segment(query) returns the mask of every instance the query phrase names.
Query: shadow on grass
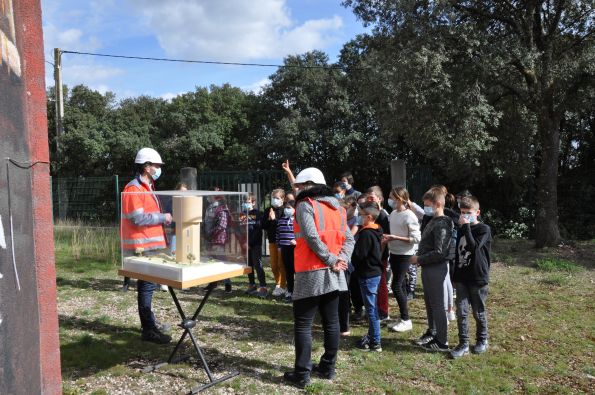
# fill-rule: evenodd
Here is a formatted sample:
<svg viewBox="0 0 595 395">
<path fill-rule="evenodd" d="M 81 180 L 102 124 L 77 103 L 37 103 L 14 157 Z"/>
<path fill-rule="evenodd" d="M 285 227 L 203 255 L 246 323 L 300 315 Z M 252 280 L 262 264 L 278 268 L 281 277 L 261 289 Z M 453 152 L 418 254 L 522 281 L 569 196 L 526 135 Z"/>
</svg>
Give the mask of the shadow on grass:
<svg viewBox="0 0 595 395">
<path fill-rule="evenodd" d="M 84 278 L 71 279 L 58 276 L 56 279 L 57 286 L 65 288 L 67 287 L 74 288 L 87 289 L 91 289 L 97 291 L 110 291 L 112 292 L 120 289 L 124 281 L 117 279 L 106 279 Z M 130 288 L 133 292 L 134 288 L 134 284 Z"/>
<path fill-rule="evenodd" d="M 133 363 L 136 368 L 141 368 L 167 360 L 181 334 L 181 330 L 174 331 L 172 343 L 164 345 L 151 344 L 141 341 L 139 330 L 132 327 L 125 327 L 114 325 L 97 320 L 87 320 L 75 317 L 59 315 L 60 327 L 64 330 L 75 329 L 81 333 L 72 338 L 62 339 L 61 354 L 62 373 L 66 377 L 73 379 L 91 376 L 100 370 L 105 370 L 117 365 L 126 364 L 131 361 L 146 361 L 146 366 L 139 366 L 138 362 Z M 237 369 L 243 374 L 253 377 L 258 376 L 262 380 L 277 384 L 282 383 L 281 370 L 278 375 L 267 373 L 263 373 L 262 370 L 278 371 L 280 367 L 259 359 L 248 358 L 241 355 L 226 355 L 216 349 L 203 345 L 208 343 L 207 336 L 197 335 L 197 340 L 206 355 L 207 362 L 215 378 L 223 375 L 222 371 Z M 204 375 L 204 383 L 208 380 L 202 366 L 187 336 L 180 352 L 175 356 L 186 355 L 192 357 L 185 363 L 190 364 Z M 158 373 L 176 376 L 175 372 L 166 370 L 157 370 Z M 288 360 L 287 370 L 290 369 Z"/>
</svg>

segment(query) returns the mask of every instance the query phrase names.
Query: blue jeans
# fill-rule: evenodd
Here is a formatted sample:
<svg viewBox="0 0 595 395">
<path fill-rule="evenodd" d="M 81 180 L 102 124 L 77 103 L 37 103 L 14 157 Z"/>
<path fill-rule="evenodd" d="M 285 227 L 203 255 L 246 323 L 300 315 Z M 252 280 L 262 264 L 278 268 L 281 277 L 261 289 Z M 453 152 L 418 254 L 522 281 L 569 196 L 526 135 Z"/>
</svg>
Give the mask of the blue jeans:
<svg viewBox="0 0 595 395">
<path fill-rule="evenodd" d="M 155 317 L 152 311 L 152 301 L 153 293 L 158 286 L 154 283 L 142 280 L 137 280 L 137 294 L 138 310 L 141 323 L 142 331 L 148 331 L 154 329 L 156 326 L 155 321 Z"/>
<path fill-rule="evenodd" d="M 359 278 L 359 282 L 362 296 L 367 312 L 369 325 L 368 335 L 371 343 L 376 344 L 380 344 L 381 337 L 380 332 L 380 323 L 377 306 L 377 297 L 379 285 L 381 280 L 381 276 L 374 276 L 376 277 L 363 278 Z"/>
</svg>

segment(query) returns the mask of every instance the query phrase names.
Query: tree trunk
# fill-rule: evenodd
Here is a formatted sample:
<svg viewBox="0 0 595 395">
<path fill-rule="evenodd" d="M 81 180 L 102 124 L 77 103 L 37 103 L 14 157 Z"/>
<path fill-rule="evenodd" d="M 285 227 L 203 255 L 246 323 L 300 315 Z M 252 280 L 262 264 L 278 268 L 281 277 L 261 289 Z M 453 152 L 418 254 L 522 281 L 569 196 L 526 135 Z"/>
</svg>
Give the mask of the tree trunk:
<svg viewBox="0 0 595 395">
<path fill-rule="evenodd" d="M 554 246 L 558 245 L 560 238 L 558 223 L 557 189 L 558 179 L 558 165 L 560 144 L 558 122 L 554 113 L 549 105 L 544 105 L 540 107 L 539 120 L 539 135 L 542 155 L 541 159 L 540 170 L 537 181 L 537 193 L 535 227 L 535 235 L 536 247 L 540 248 L 548 246 Z"/>
</svg>

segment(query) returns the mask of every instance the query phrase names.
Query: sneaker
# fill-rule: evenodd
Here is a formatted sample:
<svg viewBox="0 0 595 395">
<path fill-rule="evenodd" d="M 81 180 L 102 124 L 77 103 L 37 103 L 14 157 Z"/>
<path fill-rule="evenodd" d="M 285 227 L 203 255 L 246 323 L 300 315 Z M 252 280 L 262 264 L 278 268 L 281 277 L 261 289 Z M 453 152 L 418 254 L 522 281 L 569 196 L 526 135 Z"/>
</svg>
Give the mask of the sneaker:
<svg viewBox="0 0 595 395">
<path fill-rule="evenodd" d="M 268 291 L 266 287 L 260 287 L 257 293 L 256 292 L 257 297 L 262 298 L 260 299 L 264 299 L 267 297 L 268 293 Z"/>
<path fill-rule="evenodd" d="M 351 332 L 350 331 L 346 331 L 344 332 L 340 332 L 340 336 L 343 337 L 347 337 L 351 335 Z"/>
<path fill-rule="evenodd" d="M 369 347 L 367 351 L 372 352 L 382 352 L 382 348 L 380 343 L 370 343 Z"/>
<path fill-rule="evenodd" d="M 450 355 L 452 359 L 457 359 L 464 356 L 469 354 L 469 345 L 467 344 L 458 344 L 454 349 L 450 351 Z"/>
<path fill-rule="evenodd" d="M 410 320 L 404 320 L 400 319 L 398 322 L 391 326 L 389 326 L 389 329 L 396 332 L 404 332 L 412 330 L 412 321 Z"/>
<path fill-rule="evenodd" d="M 456 319 L 456 315 L 454 311 L 455 310 L 452 310 L 447 312 L 447 317 L 448 321 L 455 321 Z"/>
<path fill-rule="evenodd" d="M 361 339 L 357 341 L 356 346 L 358 348 L 363 350 L 367 350 L 369 349 L 369 345 L 370 343 L 369 338 L 367 334 L 365 334 Z"/>
<path fill-rule="evenodd" d="M 127 292 L 129 289 L 129 284 L 123 284 L 122 289 L 121 287 L 121 292 Z"/>
<path fill-rule="evenodd" d="M 310 384 L 310 378 L 309 376 L 305 376 L 299 375 L 294 371 L 289 371 L 291 372 L 285 372 L 283 376 L 284 380 L 301 389 L 304 389 L 306 385 Z"/>
<path fill-rule="evenodd" d="M 225 286 L 224 292 L 228 294 L 232 293 L 232 284 L 230 283 L 226 283 Z"/>
<path fill-rule="evenodd" d="M 473 346 L 472 351 L 475 354 L 481 354 L 486 352 L 488 348 L 488 341 L 486 340 L 483 340 L 479 341 Z"/>
<path fill-rule="evenodd" d="M 319 365 L 317 364 L 313 364 L 312 369 L 312 373 L 313 373 L 319 377 L 324 379 L 331 380 L 335 378 L 336 376 L 336 371 L 335 369 L 325 370 L 321 369 Z"/>
<path fill-rule="evenodd" d="M 162 291 L 167 292 L 168 290 L 168 286 L 166 285 L 160 285 L 161 292 Z"/>
<path fill-rule="evenodd" d="M 287 303 L 291 303 L 293 302 L 292 297 L 292 293 L 290 292 L 286 292 L 286 293 L 284 297 L 284 302 Z"/>
<path fill-rule="evenodd" d="M 162 323 L 156 320 L 155 321 L 155 325 L 158 331 L 166 333 L 171 331 L 171 326 L 170 324 Z"/>
<path fill-rule="evenodd" d="M 407 300 L 409 301 L 415 299 L 415 292 L 411 291 L 413 292 L 408 292 L 407 296 Z"/>
<path fill-rule="evenodd" d="M 379 316 L 379 321 L 382 323 L 380 324 L 388 322 L 391 319 L 389 315 L 384 316 L 384 315 Z"/>
<path fill-rule="evenodd" d="M 258 289 L 256 285 L 249 285 L 245 292 L 245 294 L 250 295 L 255 295 L 258 291 Z"/>
<path fill-rule="evenodd" d="M 286 291 L 285 289 L 280 287 L 281 286 L 276 286 L 272 293 L 272 296 L 276 297 L 284 295 Z"/>
<path fill-rule="evenodd" d="M 414 341 L 414 343 L 421 346 L 428 343 L 434 339 L 434 335 L 428 330 L 419 338 Z"/>
<path fill-rule="evenodd" d="M 435 338 L 434 338 L 429 342 L 427 343 L 422 345 L 422 348 L 427 351 L 436 352 L 448 352 L 449 350 L 448 345 L 440 342 Z"/>
<path fill-rule="evenodd" d="M 163 333 L 156 328 L 155 328 L 145 331 L 142 332 L 142 336 L 141 337 L 143 341 L 154 342 L 152 343 L 161 344 L 166 344 L 170 342 L 171 341 L 171 337 L 170 336 Z"/>
</svg>

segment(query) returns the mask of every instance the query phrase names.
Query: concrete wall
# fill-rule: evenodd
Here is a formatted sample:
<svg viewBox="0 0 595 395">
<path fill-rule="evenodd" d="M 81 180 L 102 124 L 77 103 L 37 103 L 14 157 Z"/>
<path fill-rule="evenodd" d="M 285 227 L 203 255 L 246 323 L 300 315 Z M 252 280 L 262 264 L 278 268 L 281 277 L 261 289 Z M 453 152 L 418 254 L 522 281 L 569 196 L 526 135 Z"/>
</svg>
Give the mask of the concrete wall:
<svg viewBox="0 0 595 395">
<path fill-rule="evenodd" d="M 40 0 L 0 0 L 0 216 L 1 220 L 0 247 L 0 394 L 61 394 L 61 385 L 56 290 L 49 176 L 49 164 L 40 163 L 29 169 L 22 169 L 6 162 L 8 157 L 20 162 L 49 162 L 44 73 L 44 57 Z M 13 268 L 12 251 L 14 247 L 20 291 L 17 286 L 17 274 Z M 14 246 L 11 241 L 9 211 L 12 213 Z M 7 181 L 7 171 L 10 177 L 10 185 Z"/>
</svg>

